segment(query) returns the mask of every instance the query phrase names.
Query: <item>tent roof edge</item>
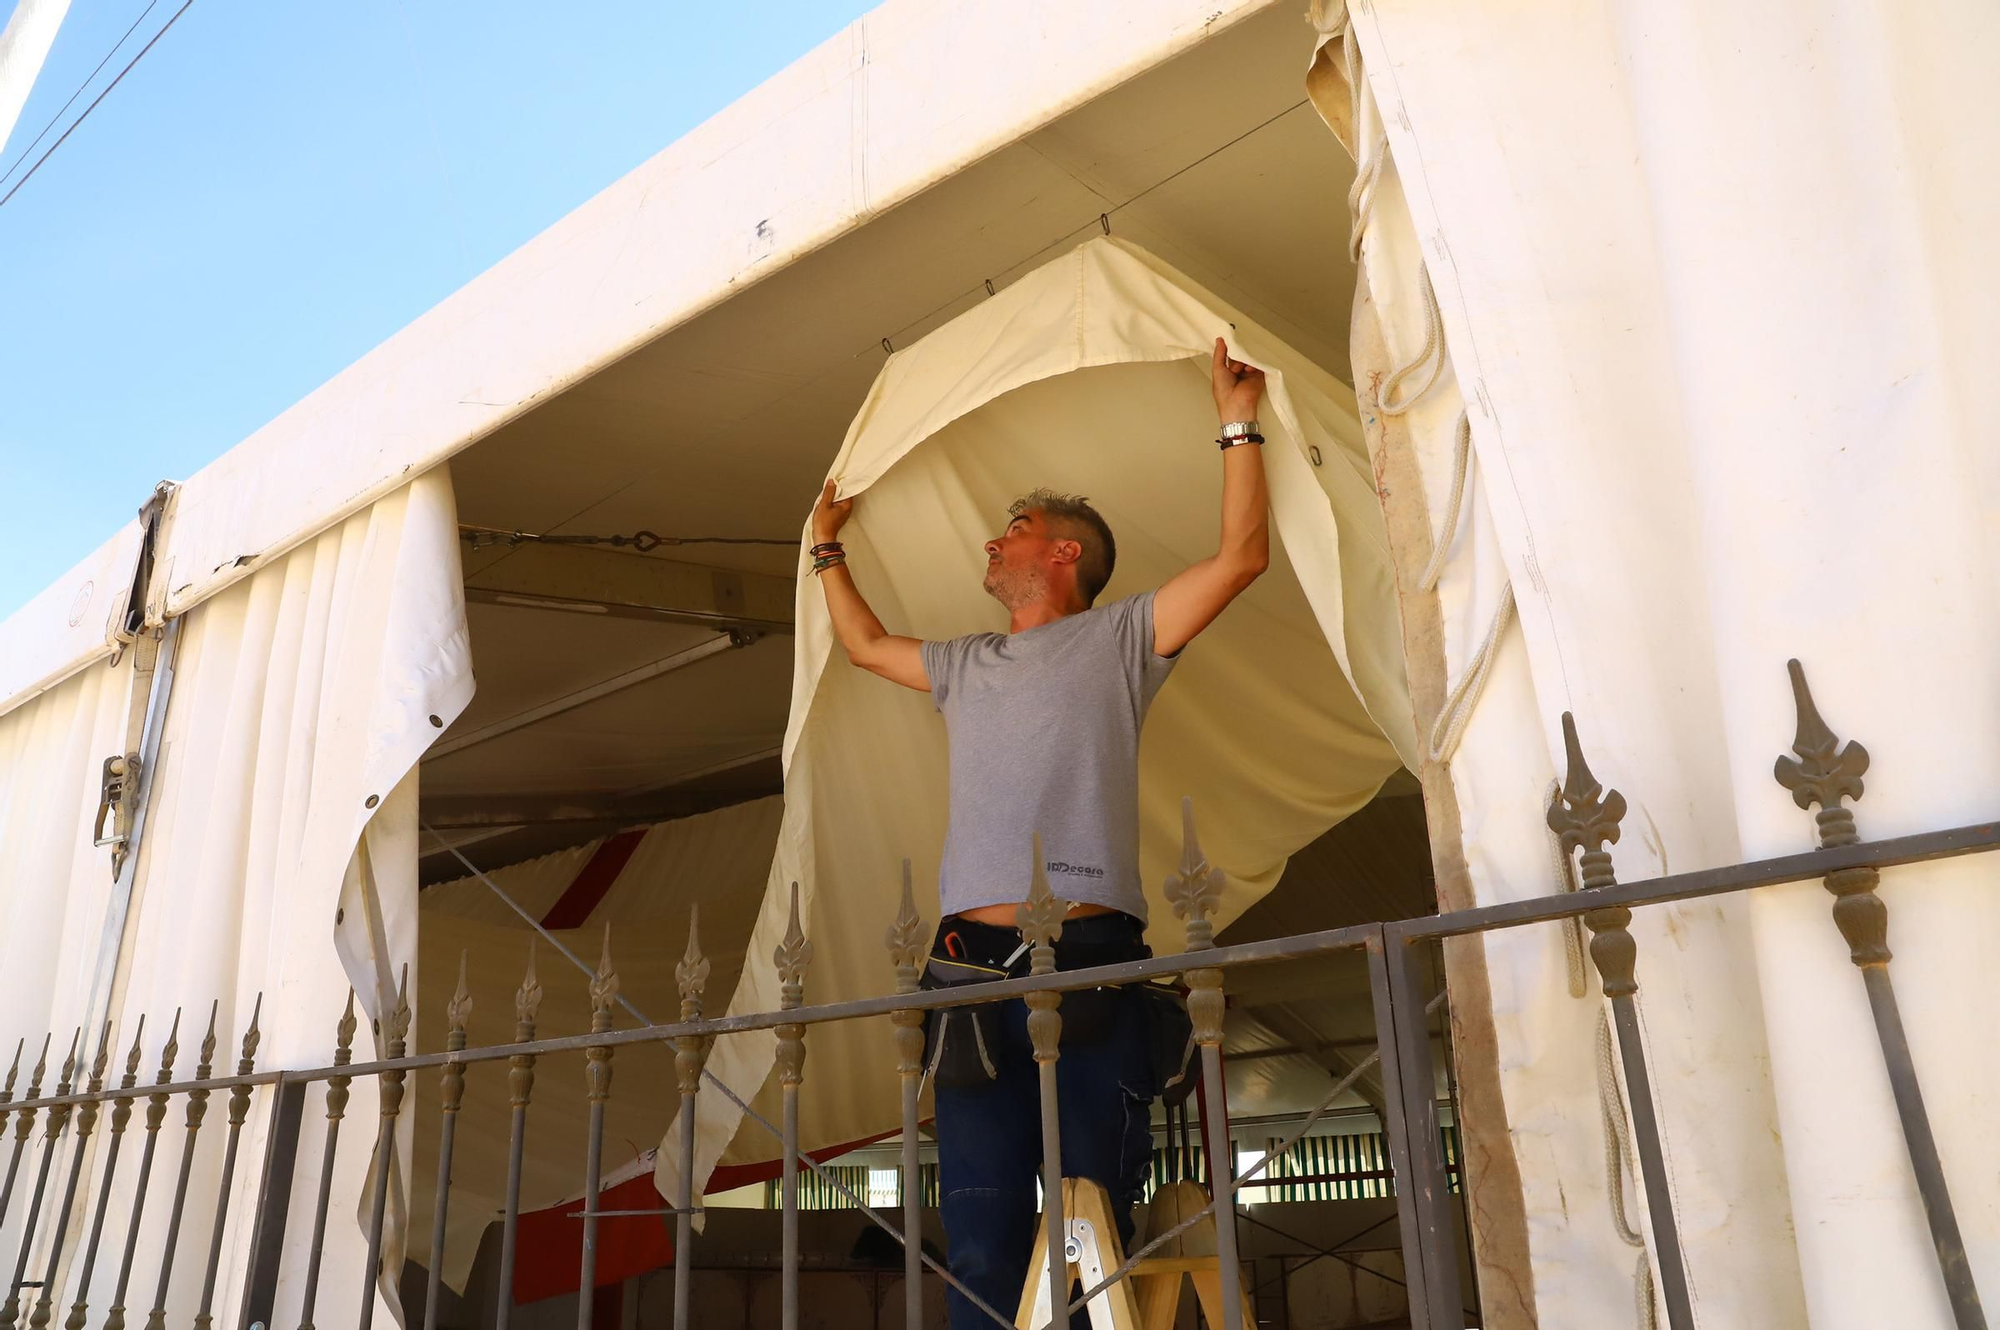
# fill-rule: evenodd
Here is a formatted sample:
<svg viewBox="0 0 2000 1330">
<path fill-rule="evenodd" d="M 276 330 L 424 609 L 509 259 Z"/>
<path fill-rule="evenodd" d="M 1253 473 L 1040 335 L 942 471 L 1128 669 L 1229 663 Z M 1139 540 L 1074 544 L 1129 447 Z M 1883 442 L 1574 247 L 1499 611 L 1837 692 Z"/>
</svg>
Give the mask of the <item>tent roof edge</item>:
<svg viewBox="0 0 2000 1330">
<path fill-rule="evenodd" d="M 1083 8 L 1036 0 L 997 9 L 963 0 L 889 0 L 590 199 L 188 479 L 158 559 L 150 602 L 176 616 L 615 361 L 1069 111 L 1268 7 L 1272 0 L 1111 0 Z M 107 643 L 67 622 L 86 581 L 101 595 L 108 565 L 127 558 L 124 532 L 0 624 L 0 713 L 103 655 Z M 701 234 L 686 234 L 686 213 L 667 200 L 705 198 Z M 976 69 L 940 66 L 940 51 L 981 50 Z M 870 107 L 865 118 L 847 114 L 857 101 Z"/>
</svg>

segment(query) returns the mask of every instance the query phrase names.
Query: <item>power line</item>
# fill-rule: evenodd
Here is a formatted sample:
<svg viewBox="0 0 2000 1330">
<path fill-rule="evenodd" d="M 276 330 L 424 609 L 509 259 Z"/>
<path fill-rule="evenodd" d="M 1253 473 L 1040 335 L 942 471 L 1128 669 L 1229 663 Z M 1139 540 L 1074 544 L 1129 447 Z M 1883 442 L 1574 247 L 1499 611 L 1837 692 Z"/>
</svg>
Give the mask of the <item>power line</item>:
<svg viewBox="0 0 2000 1330">
<path fill-rule="evenodd" d="M 185 0 L 181 6 L 160 29 L 105 88 L 49 147 L 17 182 L 0 199 L 0 207 L 4 207 L 61 145 L 95 109 L 191 6 L 194 0 Z"/>
<path fill-rule="evenodd" d="M 0 175 L 0 182 L 10 177 L 19 166 L 56 125 L 138 27 L 157 5 L 158 0 L 149 0 L 145 8 L 86 78 L 70 96 L 44 127 Z"/>
</svg>

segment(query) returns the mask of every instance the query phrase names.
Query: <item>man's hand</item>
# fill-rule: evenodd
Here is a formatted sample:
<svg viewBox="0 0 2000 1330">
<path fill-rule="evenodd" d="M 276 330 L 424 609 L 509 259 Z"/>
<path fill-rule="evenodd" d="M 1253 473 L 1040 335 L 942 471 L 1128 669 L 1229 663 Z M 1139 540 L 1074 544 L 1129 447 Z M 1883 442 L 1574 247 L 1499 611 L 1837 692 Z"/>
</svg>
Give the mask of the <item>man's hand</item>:
<svg viewBox="0 0 2000 1330">
<path fill-rule="evenodd" d="M 889 634 L 862 597 L 843 561 L 838 562 L 816 574 L 824 592 L 834 630 L 854 665 L 909 688 L 928 692 L 929 680 L 922 659 L 921 644 L 917 639 Z M 815 545 L 835 541 L 854 510 L 855 499 L 835 500 L 836 482 L 827 481 L 813 511 L 811 528 Z"/>
<path fill-rule="evenodd" d="M 1241 361 L 1230 359 L 1223 339 L 1218 337 L 1214 345 L 1212 367 L 1212 389 L 1220 423 L 1254 420 L 1264 388 L 1264 372 Z"/>
<path fill-rule="evenodd" d="M 815 544 L 837 540 L 839 532 L 849 519 L 854 509 L 855 499 L 835 500 L 836 481 L 828 479 L 812 513 L 812 531 Z"/>
<path fill-rule="evenodd" d="M 1269 566 L 1267 490 L 1260 446 L 1245 443 L 1224 450 L 1221 530 L 1216 554 L 1190 565 L 1160 587 L 1154 598 L 1154 651 L 1161 656 L 1174 656 L 1205 628 Z M 1213 356 L 1213 390 L 1221 423 L 1254 420 L 1265 384 L 1263 371 L 1228 357 L 1224 341 L 1216 340 Z"/>
</svg>

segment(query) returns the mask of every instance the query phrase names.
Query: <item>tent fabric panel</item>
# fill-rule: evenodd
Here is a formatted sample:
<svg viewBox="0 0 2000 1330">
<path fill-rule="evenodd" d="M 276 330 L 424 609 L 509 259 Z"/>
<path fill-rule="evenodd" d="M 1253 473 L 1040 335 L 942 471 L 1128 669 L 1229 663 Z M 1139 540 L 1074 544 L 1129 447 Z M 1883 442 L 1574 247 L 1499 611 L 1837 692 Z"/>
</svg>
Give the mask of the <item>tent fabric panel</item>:
<svg viewBox="0 0 2000 1330">
<path fill-rule="evenodd" d="M 1194 795 L 1208 853 L 1231 873 L 1223 925 L 1275 882 L 1290 854 L 1369 800 L 1400 760 L 1384 729 L 1414 742 L 1397 652 L 1392 580 L 1357 424 L 1337 381 L 1137 247 L 1100 239 L 1057 259 L 892 359 L 854 424 L 833 472 L 843 494 L 868 491 L 843 535 L 861 588 L 891 629 L 937 639 L 1005 624 L 978 592 L 981 541 L 999 528 L 1009 499 L 1046 483 L 1092 496 L 1119 537 L 1119 567 L 1105 600 L 1153 586 L 1213 549 L 1217 485 L 1207 367 L 1211 338 L 1226 331 L 1240 354 L 1269 368 L 1267 467 L 1275 500 L 1274 568 L 1189 651 L 1153 707 L 1141 747 L 1141 870 L 1160 950 L 1181 945 L 1160 888 L 1179 851 L 1179 797 Z M 913 859 L 920 912 L 936 920 L 935 878 L 947 790 L 944 733 L 928 698 L 861 673 L 836 651 L 827 612 L 802 558 L 785 821 L 747 965 L 730 1010 L 765 1010 L 779 999 L 771 954 L 786 927 L 790 884 L 796 881 L 815 955 L 808 1000 L 829 1001 L 883 990 L 889 977 L 880 935 L 896 909 L 899 858 Z M 816 1081 L 802 1102 L 801 1139 L 806 1149 L 864 1137 L 896 1122 L 890 1082 L 852 1075 Z M 808 1066 L 894 1066 L 886 1022 L 813 1028 Z M 716 1051 L 713 1070 L 763 1111 L 773 1103 L 769 1035 L 738 1036 Z M 706 1104 L 697 1167 L 769 1156 L 769 1146 L 718 1101 Z M 675 1165 L 662 1150 L 662 1187 Z"/>
<path fill-rule="evenodd" d="M 95 971 L 112 885 L 110 850 L 92 845 L 103 758 L 124 751 L 133 669 L 129 659 L 118 667 L 89 667 L 0 717 L 0 883 L 0 901 L 6 902 L 6 928 L 0 931 L 0 1032 L 10 1044 L 27 1041 L 22 1063 L 24 1076 L 43 1035 L 82 1018 Z M 0 1247 L 7 1241 L 8 1231 L 0 1228 Z M 60 1064 L 59 1048 L 50 1065 Z"/>
<path fill-rule="evenodd" d="M 471 695 L 456 559 L 457 541 L 448 475 L 440 471 L 421 478 L 199 607 L 184 619 L 143 844 L 112 995 L 113 1041 L 122 1047 L 145 1015 L 144 1065 L 154 1067 L 176 1009 L 181 1011 L 179 1074 L 190 1077 L 211 1002 L 216 1006 L 217 1069 L 230 1065 L 261 993 L 259 1068 L 321 1065 L 331 1058 L 335 1023 L 351 983 L 370 1016 L 393 999 L 400 965 L 415 961 L 416 758 Z M 91 852 L 65 876 L 60 865 L 32 891 L 12 883 L 10 943 L 66 953 L 61 966 L 93 968 L 108 871 Z M 327 1230 L 332 1268 L 360 1269 L 366 1251 L 359 1213 L 371 1156 L 372 1131 L 346 1132 L 335 1180 L 336 1221 Z M 224 1133 L 203 1132 L 183 1220 L 184 1234 L 210 1231 Z M 9 1001 L 6 1034 L 76 1023 L 84 1000 L 78 984 L 57 979 L 50 1002 Z M 254 1206 L 232 1205 L 216 1305 L 233 1306 L 244 1274 Z M 168 1317 L 192 1319 L 207 1257 L 207 1242 L 181 1242 Z M 42 894 L 62 899 L 90 935 L 88 945 L 70 946 L 73 929 L 46 920 L 38 936 L 21 930 L 19 909 Z M 19 769 L 37 780 L 81 759 L 94 766 L 102 739 L 72 728 L 60 750 Z M 103 681 L 106 696 L 125 672 L 92 670 L 0 723 L 11 728 Z M 150 1272 L 163 1247 L 169 1206 L 146 1207 L 136 1269 Z M 258 1090 L 245 1131 L 241 1158 L 261 1159 L 270 1091 Z M 320 1307 L 327 1320 L 353 1321 L 360 1289 L 324 1287 Z M 305 1252 L 288 1250 L 278 1296 L 295 1310 Z M 306 1175 L 294 1191 L 291 1224 L 310 1225 L 315 1178 Z M 110 1215 L 130 1215 L 134 1174 L 128 1168 L 115 1180 Z M 318 1161 L 323 1118 L 308 1113 L 299 1158 Z M 91 1305 L 107 1306 L 117 1262 L 99 1262 Z M 398 1250 L 403 1205 L 388 1244 Z M 407 1123 L 399 1159 L 409 1159 Z"/>
<path fill-rule="evenodd" d="M 2000 466 L 1972 423 L 1991 417 L 2000 385 L 1972 367 L 1991 357 L 2000 190 L 1983 166 L 2000 146 L 2000 93 L 1976 74 L 1991 16 L 1948 4 L 1911 23 L 1884 5 L 1827 15 L 1801 2 L 1764 7 L 1754 18 L 1699 5 L 1636 28 L 1613 6 L 1555 19 L 1492 6 L 1450 18 L 1397 2 L 1350 13 L 1411 214 L 1405 278 L 1426 265 L 1472 417 L 1476 466 L 1520 612 L 1526 674 L 1490 681 L 1453 771 L 1482 900 L 1537 880 L 1536 808 L 1504 782 L 1496 730 L 1511 732 L 1513 781 L 1527 733 L 1553 753 L 1559 713 L 1574 711 L 1595 772 L 1634 803 L 1615 860 L 1626 879 L 1805 848 L 1813 827 L 1769 775 L 1794 730 L 1784 660 L 1799 657 L 1834 728 L 1866 743 L 1874 759 L 1857 816 L 1866 837 L 1979 820 L 2000 752 L 1964 738 L 2000 729 L 1991 680 L 2000 652 L 1993 534 Z M 1847 1326 L 1949 1319 L 1864 998 L 1817 883 L 1734 901 L 1645 911 L 1635 924 L 1648 1043 L 1698 1310 L 1709 1319 Z M 1955 862 L 1885 872 L 1899 996 L 1949 1177 L 1990 1178 L 2000 1153 L 1975 1106 L 2000 1092 L 2000 1068 L 1958 1054 L 1980 1031 L 1979 952 L 2000 919 L 1975 863 Z M 1620 1313 L 1562 1282 L 1581 1255 L 1544 1211 L 1534 1267 L 1543 1318 L 1596 1320 Z M 2000 1202 L 1967 1181 L 1953 1194 L 1977 1279 L 2000 1283 Z M 1489 945 L 1497 986 L 1535 995 L 1532 946 Z M 1525 1006 L 1508 1046 L 1537 1052 L 1555 1030 Z M 1543 1135 L 1522 1138 L 1520 1162 L 1531 1189 L 1548 1180 Z"/>
</svg>

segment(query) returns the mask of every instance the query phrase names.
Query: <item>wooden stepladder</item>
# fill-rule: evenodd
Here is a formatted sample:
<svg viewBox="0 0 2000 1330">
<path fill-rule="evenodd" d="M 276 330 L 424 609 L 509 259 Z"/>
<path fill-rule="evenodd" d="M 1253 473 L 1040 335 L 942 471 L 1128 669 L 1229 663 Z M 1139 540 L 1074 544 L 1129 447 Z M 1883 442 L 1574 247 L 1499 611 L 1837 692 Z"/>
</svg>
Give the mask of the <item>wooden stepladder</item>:
<svg viewBox="0 0 2000 1330">
<path fill-rule="evenodd" d="M 1223 1325 L 1220 1268 L 1216 1252 L 1213 1216 L 1206 1216 L 1167 1244 L 1163 1253 L 1140 1261 L 1128 1276 L 1087 1303 L 1092 1330 L 1171 1330 L 1176 1318 L 1183 1275 L 1191 1282 L 1210 1325 Z M 1065 1226 L 1064 1259 L 1072 1279 L 1091 1289 L 1125 1260 L 1108 1195 L 1101 1185 L 1089 1179 L 1065 1179 L 1061 1190 Z M 1017 1330 L 1046 1330 L 1051 1325 L 1046 1230 L 1040 1228 L 1015 1322 Z M 1207 1205 L 1208 1196 L 1197 1183 L 1182 1181 L 1163 1186 L 1151 1202 L 1149 1229 L 1158 1233 Z M 1256 1325 L 1245 1279 L 1241 1285 L 1244 1325 Z M 1054 1330 L 1067 1330 L 1067 1320 L 1058 1320 Z"/>
</svg>

